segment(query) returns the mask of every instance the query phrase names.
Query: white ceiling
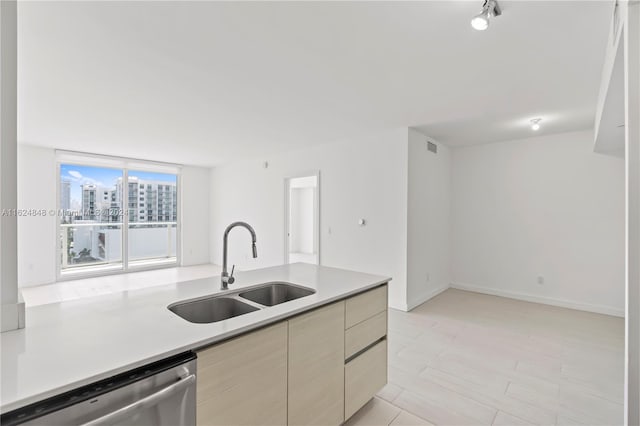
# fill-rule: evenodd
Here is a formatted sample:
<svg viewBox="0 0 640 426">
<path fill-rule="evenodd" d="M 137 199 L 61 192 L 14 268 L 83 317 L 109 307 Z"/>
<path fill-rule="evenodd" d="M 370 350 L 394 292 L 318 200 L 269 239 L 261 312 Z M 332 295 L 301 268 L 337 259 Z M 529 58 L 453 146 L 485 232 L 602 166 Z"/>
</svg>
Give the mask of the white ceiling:
<svg viewBox="0 0 640 426">
<path fill-rule="evenodd" d="M 529 118 L 543 117 L 541 133 L 584 129 L 592 125 L 610 19 L 611 1 L 502 1 L 503 16 L 494 19 L 486 32 L 475 32 L 468 23 L 480 9 L 482 0 L 470 2 L 440 1 L 418 2 L 188 2 L 19 2 L 19 139 L 22 143 L 189 164 L 213 165 L 243 157 L 253 157 L 334 141 L 389 127 L 413 126 L 452 146 L 530 137 Z"/>
</svg>

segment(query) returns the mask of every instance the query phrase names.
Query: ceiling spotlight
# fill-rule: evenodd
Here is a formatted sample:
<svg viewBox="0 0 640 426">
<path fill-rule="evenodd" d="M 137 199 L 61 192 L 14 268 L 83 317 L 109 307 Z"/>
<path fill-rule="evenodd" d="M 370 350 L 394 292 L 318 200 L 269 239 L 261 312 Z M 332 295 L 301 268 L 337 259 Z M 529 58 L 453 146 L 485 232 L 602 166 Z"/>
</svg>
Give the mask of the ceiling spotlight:
<svg viewBox="0 0 640 426">
<path fill-rule="evenodd" d="M 535 118 L 530 120 L 531 124 L 531 129 L 535 131 L 539 130 L 540 128 L 540 123 L 542 119 L 540 118 Z"/>
<path fill-rule="evenodd" d="M 471 25 L 475 30 L 482 31 L 488 29 L 490 17 L 495 16 L 500 16 L 502 12 L 496 0 L 485 0 L 483 5 L 482 12 L 474 17 L 471 21 Z"/>
</svg>

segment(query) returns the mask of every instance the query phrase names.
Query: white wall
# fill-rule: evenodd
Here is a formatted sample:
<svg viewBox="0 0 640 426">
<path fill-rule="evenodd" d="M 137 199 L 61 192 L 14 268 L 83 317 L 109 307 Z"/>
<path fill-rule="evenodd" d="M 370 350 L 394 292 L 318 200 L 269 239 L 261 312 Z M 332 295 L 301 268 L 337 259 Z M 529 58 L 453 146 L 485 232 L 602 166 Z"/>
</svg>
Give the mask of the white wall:
<svg viewBox="0 0 640 426">
<path fill-rule="evenodd" d="M 17 172 L 16 167 L 17 145 L 17 2 L 0 2 L 0 158 L 0 208 L 15 210 L 17 203 Z M 24 327 L 24 304 L 18 301 L 16 245 L 17 241 L 17 218 L 13 215 L 1 215 L 0 223 L 0 331 L 7 331 Z"/>
<path fill-rule="evenodd" d="M 198 167 L 184 166 L 181 171 L 180 184 L 182 197 L 181 206 L 181 231 L 182 239 L 181 254 L 183 266 L 195 265 L 209 263 L 211 255 L 209 249 L 209 239 L 211 219 L 210 200 L 210 169 Z"/>
<path fill-rule="evenodd" d="M 210 258 L 209 247 L 209 227 L 210 219 L 209 210 L 210 180 L 209 169 L 196 167 L 184 166 L 181 173 L 182 215 L 181 225 L 182 241 L 182 266 L 208 263 Z M 18 283 L 22 287 L 53 283 L 56 279 L 56 221 L 54 216 L 47 215 L 43 217 L 22 216 L 18 218 Z M 18 209 L 39 209 L 56 210 L 57 178 L 55 150 L 23 144 L 18 144 Z"/>
<path fill-rule="evenodd" d="M 406 306 L 407 148 L 407 128 L 386 131 L 346 143 L 327 144 L 258 160 L 243 161 L 212 170 L 212 215 L 213 221 L 211 238 L 212 262 L 220 265 L 222 257 L 222 237 L 225 227 L 233 221 L 244 220 L 251 224 L 257 232 L 258 259 L 251 259 L 249 234 L 243 229 L 235 229 L 229 236 L 229 262 L 237 264 L 241 270 L 283 264 L 284 257 L 284 178 L 320 170 L 320 257 L 323 265 L 391 276 L 390 305 L 402 308 Z M 360 218 L 366 219 L 366 227 L 357 225 Z M 269 168 L 264 168 L 264 161 L 269 162 Z"/>
<path fill-rule="evenodd" d="M 623 159 L 592 153 L 593 132 L 581 131 L 540 137 L 523 140 L 453 149 L 452 195 L 452 216 L 453 284 L 460 287 L 547 303 L 620 315 L 624 313 L 624 168 Z M 544 276 L 544 285 L 537 284 L 537 276 Z"/>
<path fill-rule="evenodd" d="M 451 160 L 449 148 L 413 129 L 409 129 L 408 164 L 408 218 L 407 241 L 407 306 L 411 309 L 448 288 L 451 280 L 450 273 L 450 189 Z M 438 145 L 437 155 L 427 150 L 427 139 Z"/>
<path fill-rule="evenodd" d="M 44 216 L 23 216 L 18 218 L 18 280 L 20 286 L 28 286 L 52 283 L 56 278 L 56 217 L 48 214 Z M 18 209 L 43 209 L 47 211 L 56 209 L 57 177 L 55 151 L 51 149 L 19 144 L 18 149 Z"/>
<path fill-rule="evenodd" d="M 625 423 L 631 425 L 640 424 L 640 2 L 628 3 L 623 2 L 622 9 L 628 5 L 625 21 L 625 123 L 627 189 L 627 264 L 626 349 L 625 417 Z"/>
</svg>

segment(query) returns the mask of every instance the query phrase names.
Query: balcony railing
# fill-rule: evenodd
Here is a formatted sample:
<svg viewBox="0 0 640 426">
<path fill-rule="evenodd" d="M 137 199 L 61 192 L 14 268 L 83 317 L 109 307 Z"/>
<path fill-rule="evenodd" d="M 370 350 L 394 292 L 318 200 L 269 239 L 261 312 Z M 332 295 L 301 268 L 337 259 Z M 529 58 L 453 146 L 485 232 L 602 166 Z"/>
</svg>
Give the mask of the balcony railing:
<svg viewBox="0 0 640 426">
<path fill-rule="evenodd" d="M 177 222 L 172 221 L 168 222 L 130 222 L 128 233 L 128 258 L 131 265 L 153 261 L 176 262 L 177 233 Z"/>
<path fill-rule="evenodd" d="M 123 223 L 92 222 L 60 224 L 60 235 L 61 271 L 66 272 L 86 270 L 108 270 L 124 268 L 123 255 Z M 168 264 L 177 262 L 176 250 L 177 246 L 177 221 L 167 221 L 163 222 L 130 222 L 127 231 L 127 244 L 128 266 L 136 267 L 154 264 Z"/>
</svg>

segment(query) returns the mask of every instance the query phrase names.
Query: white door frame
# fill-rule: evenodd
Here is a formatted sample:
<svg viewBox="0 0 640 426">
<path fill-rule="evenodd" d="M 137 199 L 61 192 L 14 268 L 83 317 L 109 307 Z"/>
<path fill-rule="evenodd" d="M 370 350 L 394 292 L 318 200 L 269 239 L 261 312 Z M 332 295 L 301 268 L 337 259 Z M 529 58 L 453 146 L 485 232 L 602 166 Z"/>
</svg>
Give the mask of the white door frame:
<svg viewBox="0 0 640 426">
<path fill-rule="evenodd" d="M 316 177 L 316 187 L 314 203 L 314 213 L 315 217 L 314 224 L 314 249 L 317 254 L 317 264 L 321 266 L 320 245 L 320 224 L 321 218 L 320 211 L 320 190 L 321 186 L 320 177 L 320 170 L 316 170 L 305 173 L 300 173 L 289 175 L 284 178 L 284 228 L 283 232 L 284 244 L 284 264 L 289 264 L 289 237 L 290 215 L 290 180 L 293 179 L 314 176 Z"/>
</svg>

